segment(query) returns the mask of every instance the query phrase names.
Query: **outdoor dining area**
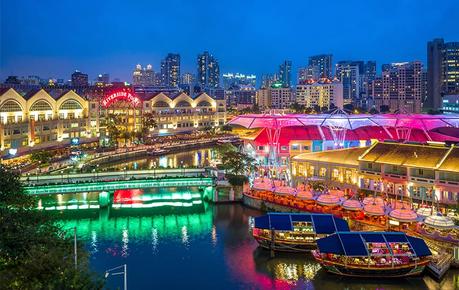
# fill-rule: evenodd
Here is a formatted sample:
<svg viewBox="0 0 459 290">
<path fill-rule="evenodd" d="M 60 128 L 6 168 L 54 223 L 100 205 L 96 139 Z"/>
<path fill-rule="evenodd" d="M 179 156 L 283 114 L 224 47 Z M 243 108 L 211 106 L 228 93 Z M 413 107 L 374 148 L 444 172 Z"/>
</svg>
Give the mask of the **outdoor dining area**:
<svg viewBox="0 0 459 290">
<path fill-rule="evenodd" d="M 459 242 L 459 229 L 450 217 L 442 215 L 433 208 L 425 205 L 415 210 L 411 202 L 404 200 L 390 199 L 386 196 L 371 195 L 373 196 L 360 197 L 356 194 L 350 196 L 344 191 L 337 188 L 326 188 L 316 191 L 310 183 L 301 183 L 296 186 L 290 186 L 285 180 L 276 180 L 265 177 L 255 178 L 251 191 L 244 194 L 254 198 L 278 205 L 289 207 L 291 210 L 315 213 L 328 213 L 382 229 L 386 230 L 418 232 L 434 239 Z"/>
</svg>

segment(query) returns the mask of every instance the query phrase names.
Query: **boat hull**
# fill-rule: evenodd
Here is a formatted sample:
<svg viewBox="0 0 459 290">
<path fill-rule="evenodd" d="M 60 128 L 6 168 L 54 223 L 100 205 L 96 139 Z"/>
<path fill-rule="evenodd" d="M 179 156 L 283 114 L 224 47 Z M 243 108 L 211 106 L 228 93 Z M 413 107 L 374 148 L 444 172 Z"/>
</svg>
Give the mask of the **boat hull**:
<svg viewBox="0 0 459 290">
<path fill-rule="evenodd" d="M 284 241 L 280 241 L 278 240 L 274 241 L 274 244 L 268 239 L 260 237 L 254 236 L 255 239 L 258 243 L 260 247 L 270 250 L 285 252 L 306 252 L 312 250 L 316 248 L 316 244 L 315 242 L 307 243 L 295 243 Z"/>
<path fill-rule="evenodd" d="M 370 278 L 399 278 L 415 276 L 419 276 L 424 270 L 427 264 L 427 262 L 420 263 L 416 265 L 412 264 L 399 267 L 377 267 L 379 268 L 371 267 L 371 268 L 363 266 L 361 267 L 345 265 L 328 261 L 323 260 L 315 257 L 318 262 L 324 267 L 327 272 L 338 275 L 351 277 Z"/>
</svg>

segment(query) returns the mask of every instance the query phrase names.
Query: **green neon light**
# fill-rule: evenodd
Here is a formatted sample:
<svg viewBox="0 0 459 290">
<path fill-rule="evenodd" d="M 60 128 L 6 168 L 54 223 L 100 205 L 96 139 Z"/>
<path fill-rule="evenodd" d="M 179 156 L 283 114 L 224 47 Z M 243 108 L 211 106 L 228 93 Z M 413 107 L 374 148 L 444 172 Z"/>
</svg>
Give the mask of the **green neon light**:
<svg viewBox="0 0 459 290">
<path fill-rule="evenodd" d="M 47 185 L 29 187 L 25 187 L 25 192 L 28 194 L 33 194 L 37 195 L 44 194 L 51 194 L 74 193 L 79 192 L 102 191 L 111 191 L 119 189 L 150 188 L 148 187 L 175 187 L 198 186 L 212 186 L 213 182 L 212 178 L 173 178 L 169 179 L 149 180 L 131 180 L 123 181 L 101 182 L 96 182 L 80 184 Z"/>
</svg>

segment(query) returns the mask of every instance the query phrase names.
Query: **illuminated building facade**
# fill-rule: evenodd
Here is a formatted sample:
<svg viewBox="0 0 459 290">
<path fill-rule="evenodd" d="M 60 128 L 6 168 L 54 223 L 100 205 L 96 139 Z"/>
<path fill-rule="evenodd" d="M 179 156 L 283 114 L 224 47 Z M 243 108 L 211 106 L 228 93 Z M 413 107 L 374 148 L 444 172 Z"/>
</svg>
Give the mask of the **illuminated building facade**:
<svg viewBox="0 0 459 290">
<path fill-rule="evenodd" d="M 202 88 L 218 88 L 219 84 L 220 73 L 219 64 L 216 58 L 213 57 L 209 52 L 205 51 L 197 57 L 197 80 L 199 84 L 200 84 Z"/>
<path fill-rule="evenodd" d="M 362 190 L 387 195 L 391 197 L 402 196 L 411 200 L 415 203 L 438 203 L 444 206 L 456 205 L 459 200 L 459 148 L 453 146 L 449 147 L 439 144 L 407 144 L 384 142 L 378 142 L 369 147 L 342 149 L 338 150 L 301 154 L 292 158 L 292 174 L 296 180 L 301 181 L 307 179 L 322 180 L 333 186 L 354 191 Z"/>
<path fill-rule="evenodd" d="M 317 106 L 321 108 L 325 108 L 330 109 L 336 107 L 342 109 L 343 107 L 343 88 L 342 83 L 337 80 L 332 80 L 323 78 L 318 81 L 310 80 L 296 86 L 296 102 L 308 108 L 313 108 Z"/>
<path fill-rule="evenodd" d="M 161 63 L 161 81 L 163 86 L 168 87 L 176 87 L 179 85 L 180 81 L 180 55 L 178 54 L 169 53 L 166 57 Z"/>
<path fill-rule="evenodd" d="M 164 93 L 135 93 L 129 88 L 111 88 L 99 94 L 89 94 L 81 96 L 71 90 L 62 91 L 58 94 L 44 89 L 33 90 L 23 96 L 11 88 L 0 89 L 0 140 L 1 150 L 13 148 L 23 152 L 32 148 L 42 148 L 64 144 L 68 144 L 72 138 L 78 138 L 81 143 L 88 142 L 96 142 L 107 135 L 106 128 L 107 117 L 111 114 L 118 115 L 120 125 L 128 132 L 140 131 L 142 124 L 142 114 L 147 113 L 153 113 L 156 118 L 158 127 L 151 134 L 173 134 L 181 132 L 187 132 L 208 127 L 216 127 L 224 124 L 226 117 L 226 105 L 224 100 L 217 100 L 204 93 L 192 98 L 182 92 L 171 96 Z"/>
</svg>

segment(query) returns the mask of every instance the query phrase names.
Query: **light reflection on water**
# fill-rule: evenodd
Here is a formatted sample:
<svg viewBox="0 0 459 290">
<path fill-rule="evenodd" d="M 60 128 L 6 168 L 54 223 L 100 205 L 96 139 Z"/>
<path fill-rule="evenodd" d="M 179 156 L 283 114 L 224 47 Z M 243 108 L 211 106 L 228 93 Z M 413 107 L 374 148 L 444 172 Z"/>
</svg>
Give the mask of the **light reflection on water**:
<svg viewBox="0 0 459 290">
<path fill-rule="evenodd" d="M 126 167 L 127 170 L 140 170 L 157 168 L 161 167 L 166 168 L 168 167 L 173 168 L 178 168 L 183 166 L 188 167 L 204 167 L 209 165 L 211 161 L 216 158 L 216 152 L 210 148 L 191 150 L 187 152 L 174 153 L 156 157 L 143 157 L 135 159 L 131 159 L 114 162 L 109 165 L 101 165 L 100 169 L 116 169 L 121 170 Z"/>
<path fill-rule="evenodd" d="M 302 289 L 432 289 L 458 289 L 458 271 L 451 271 L 440 285 L 428 277 L 399 280 L 365 280 L 344 278 L 328 274 L 306 253 L 297 254 L 281 253 L 271 258 L 269 252 L 259 248 L 249 233 L 249 224 L 250 216 L 259 216 L 260 212 L 236 205 L 215 205 L 195 207 L 185 214 L 181 208 L 174 208 L 168 213 L 157 213 L 155 208 L 141 214 L 135 214 L 131 211 L 118 210 L 103 214 L 103 208 L 97 217 L 73 219 L 63 221 L 64 227 L 71 228 L 77 226 L 79 239 L 85 241 L 91 253 L 91 266 L 100 273 L 113 266 L 128 263 L 129 289 L 149 289 L 153 287 L 160 289 Z M 110 288 L 121 287 L 122 281 L 110 278 L 107 282 Z"/>
</svg>

